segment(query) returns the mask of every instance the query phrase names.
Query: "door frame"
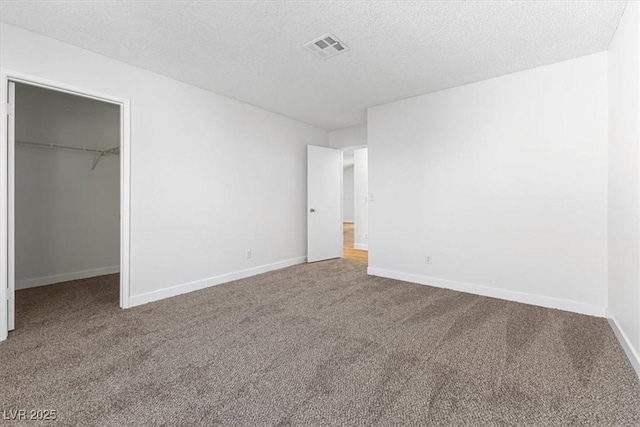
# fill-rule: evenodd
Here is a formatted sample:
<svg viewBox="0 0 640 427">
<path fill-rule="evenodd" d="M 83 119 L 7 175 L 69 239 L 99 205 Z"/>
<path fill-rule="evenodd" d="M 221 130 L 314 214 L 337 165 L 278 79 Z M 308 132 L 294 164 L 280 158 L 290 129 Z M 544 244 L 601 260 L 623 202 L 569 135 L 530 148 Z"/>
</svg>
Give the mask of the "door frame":
<svg viewBox="0 0 640 427">
<path fill-rule="evenodd" d="M 114 104 L 120 106 L 120 303 L 120 308 L 130 308 L 130 206 L 131 146 L 130 131 L 131 127 L 130 100 L 106 94 L 56 81 L 5 69 L 0 69 L 0 116 L 4 119 L 0 121 L 0 188 L 0 250 L 0 323 L 0 342 L 8 338 L 8 310 L 7 306 L 8 296 L 9 274 L 8 270 L 9 260 L 15 260 L 15 245 L 10 245 L 9 233 L 13 233 L 15 229 L 15 222 L 10 220 L 9 209 L 13 209 L 15 200 L 8 200 L 14 191 L 8 187 L 14 183 L 14 156 L 9 156 L 15 147 L 9 147 L 8 124 L 8 94 L 9 82 L 25 84 Z"/>
</svg>

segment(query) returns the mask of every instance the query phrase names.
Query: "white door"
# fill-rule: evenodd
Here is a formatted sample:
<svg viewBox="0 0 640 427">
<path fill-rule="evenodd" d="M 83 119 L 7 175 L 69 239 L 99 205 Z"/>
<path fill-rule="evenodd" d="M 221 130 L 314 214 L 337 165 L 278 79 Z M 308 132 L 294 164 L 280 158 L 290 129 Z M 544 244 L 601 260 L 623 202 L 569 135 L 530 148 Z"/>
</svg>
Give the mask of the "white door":
<svg viewBox="0 0 640 427">
<path fill-rule="evenodd" d="M 8 199 L 7 210 L 8 226 L 7 235 L 8 239 L 7 258 L 7 312 L 8 316 L 7 321 L 8 331 L 15 330 L 15 242 L 14 209 L 15 197 L 14 195 L 15 183 L 15 82 L 9 82 L 8 93 L 8 108 L 7 123 L 8 137 L 7 141 L 8 145 L 8 168 L 7 172 L 8 184 Z"/>
<path fill-rule="evenodd" d="M 308 146 L 308 204 L 307 208 L 308 224 L 308 262 L 312 262 L 342 257 L 342 217 L 341 212 L 342 194 L 341 190 L 342 156 L 341 151 L 324 147 Z"/>
</svg>

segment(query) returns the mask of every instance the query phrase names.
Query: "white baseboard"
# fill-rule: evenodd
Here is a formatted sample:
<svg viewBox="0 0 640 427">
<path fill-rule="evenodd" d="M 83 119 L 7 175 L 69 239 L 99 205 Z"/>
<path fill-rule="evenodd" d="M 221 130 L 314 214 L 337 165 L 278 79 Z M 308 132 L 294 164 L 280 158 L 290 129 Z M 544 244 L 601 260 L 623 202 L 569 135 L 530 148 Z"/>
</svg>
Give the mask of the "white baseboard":
<svg viewBox="0 0 640 427">
<path fill-rule="evenodd" d="M 74 280 L 82 279 L 104 275 L 119 273 L 120 268 L 117 264 L 116 266 L 105 267 L 68 273 L 20 280 L 16 280 L 16 289 L 24 289 L 54 284 Z"/>
<path fill-rule="evenodd" d="M 369 275 L 395 279 L 409 282 L 454 290 L 479 295 L 517 302 L 562 310 L 599 317 L 605 317 L 605 308 L 598 305 L 563 299 L 495 288 L 479 285 L 453 281 L 409 273 L 400 272 L 396 271 L 369 267 L 367 271 Z"/>
<path fill-rule="evenodd" d="M 212 277 L 175 286 L 130 297 L 129 302 L 129 307 L 133 307 L 190 292 L 221 284 L 228 282 L 245 278 L 271 271 L 299 264 L 306 262 L 306 256 L 296 258 L 239 271 Z"/>
<path fill-rule="evenodd" d="M 608 321 L 613 331 L 621 345 L 628 358 L 638 377 L 640 378 L 640 354 L 634 349 L 629 340 L 627 336 L 613 315 L 607 310 L 606 313 Z"/>
<path fill-rule="evenodd" d="M 354 249 L 363 250 L 368 251 L 368 244 L 361 244 L 357 243 L 359 244 L 354 244 Z"/>
<path fill-rule="evenodd" d="M 349 220 L 345 219 L 344 221 L 343 219 L 343 223 L 347 223 L 352 224 L 355 222 L 353 220 Z"/>
</svg>

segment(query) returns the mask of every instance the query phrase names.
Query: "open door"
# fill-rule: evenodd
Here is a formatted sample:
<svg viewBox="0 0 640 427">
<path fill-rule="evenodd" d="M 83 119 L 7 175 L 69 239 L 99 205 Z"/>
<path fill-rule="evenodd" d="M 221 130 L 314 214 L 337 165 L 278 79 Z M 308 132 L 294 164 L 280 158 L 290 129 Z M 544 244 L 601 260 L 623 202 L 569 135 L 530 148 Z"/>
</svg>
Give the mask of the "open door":
<svg viewBox="0 0 640 427">
<path fill-rule="evenodd" d="M 8 193 L 7 214 L 8 224 L 14 224 L 15 202 L 15 98 L 15 83 L 9 80 L 8 87 L 8 103 L 7 126 L 7 152 L 8 168 L 7 173 Z M 7 256 L 7 329 L 10 331 L 15 329 L 15 232 L 14 227 L 8 227 L 7 234 L 8 239 Z"/>
<path fill-rule="evenodd" d="M 312 262 L 342 257 L 342 214 L 341 210 L 342 194 L 341 188 L 342 154 L 339 150 L 315 146 L 308 146 L 308 204 L 307 208 L 308 224 L 308 262 Z"/>
</svg>

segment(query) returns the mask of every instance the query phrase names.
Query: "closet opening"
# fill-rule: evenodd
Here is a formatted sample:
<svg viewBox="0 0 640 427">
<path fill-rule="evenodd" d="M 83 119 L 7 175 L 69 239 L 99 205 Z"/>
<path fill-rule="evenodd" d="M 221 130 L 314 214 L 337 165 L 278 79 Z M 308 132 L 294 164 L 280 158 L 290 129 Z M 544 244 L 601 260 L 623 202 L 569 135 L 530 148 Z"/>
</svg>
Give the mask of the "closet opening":
<svg viewBox="0 0 640 427">
<path fill-rule="evenodd" d="M 8 338 L 7 332 L 16 329 L 38 327 L 29 323 L 30 313 L 46 310 L 52 322 L 73 316 L 74 305 L 110 305 L 127 308 L 129 299 L 128 274 L 128 159 L 122 159 L 128 145 L 128 102 L 104 98 L 3 76 L 7 91 L 7 122 L 5 143 L 7 150 L 6 163 L 7 167 L 6 190 L 6 210 L 3 214 L 3 224 L 6 228 L 6 284 L 6 304 L 3 308 L 0 340 Z"/>
</svg>

